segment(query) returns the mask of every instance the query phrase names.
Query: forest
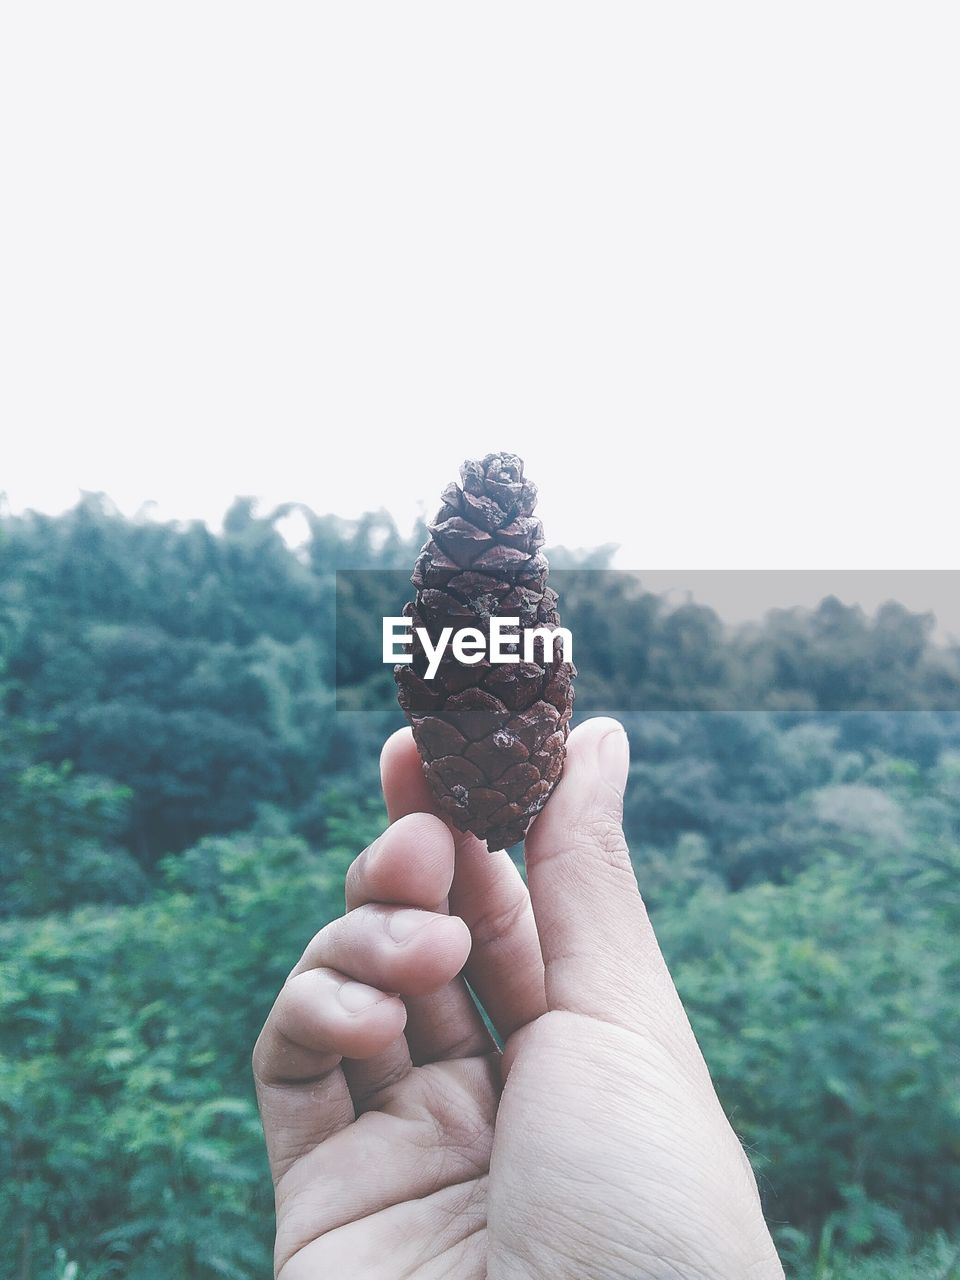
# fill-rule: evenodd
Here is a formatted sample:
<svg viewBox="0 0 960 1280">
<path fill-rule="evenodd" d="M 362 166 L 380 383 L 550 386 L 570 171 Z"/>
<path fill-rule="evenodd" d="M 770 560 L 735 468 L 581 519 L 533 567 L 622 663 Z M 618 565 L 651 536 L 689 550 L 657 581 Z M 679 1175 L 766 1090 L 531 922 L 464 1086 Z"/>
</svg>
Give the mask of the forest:
<svg viewBox="0 0 960 1280">
<path fill-rule="evenodd" d="M 352 667 L 335 636 L 344 616 L 379 648 L 380 619 L 356 574 L 406 574 L 426 533 L 401 534 L 383 511 L 353 522 L 287 505 L 262 514 L 251 499 L 236 499 L 221 528 L 122 517 L 103 495 L 88 495 L 65 515 L 3 515 L 0 527 L 0 1273 L 18 1280 L 256 1280 L 270 1274 L 272 1195 L 250 1073 L 250 1050 L 276 992 L 311 934 L 342 911 L 342 877 L 351 859 L 384 825 L 376 768 L 382 738 L 403 723 L 388 671 Z M 625 720 L 633 754 L 624 816 L 641 889 L 724 1105 L 751 1158 L 788 1275 L 807 1280 L 960 1280 L 960 693 L 960 647 L 934 639 L 934 619 L 888 602 L 872 617 L 829 596 L 815 609 L 771 611 L 762 622 L 731 629 L 702 604 L 671 604 L 610 567 L 613 547 L 549 551 L 580 668 L 575 718 L 608 712 Z M 289 546 L 282 524 L 294 511 L 307 529 L 302 545 Z"/>
</svg>

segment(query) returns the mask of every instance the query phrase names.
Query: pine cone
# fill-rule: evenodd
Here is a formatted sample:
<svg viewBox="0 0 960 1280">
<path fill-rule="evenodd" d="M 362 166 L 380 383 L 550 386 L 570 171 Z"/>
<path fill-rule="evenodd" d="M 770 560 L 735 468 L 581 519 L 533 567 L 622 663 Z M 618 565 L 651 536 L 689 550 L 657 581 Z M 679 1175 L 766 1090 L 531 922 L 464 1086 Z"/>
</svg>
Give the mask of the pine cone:
<svg viewBox="0 0 960 1280">
<path fill-rule="evenodd" d="M 503 664 L 488 661 L 490 617 L 518 617 L 521 627 L 558 627 L 557 594 L 546 585 L 548 563 L 540 551 L 544 539 L 541 522 L 532 516 L 538 491 L 523 475 L 523 461 L 511 453 L 496 453 L 461 466 L 461 484 L 448 486 L 411 580 L 417 589 L 416 600 L 403 609 L 415 629 L 424 627 L 435 645 L 443 627 L 475 627 L 488 643 L 482 662 L 470 666 L 457 660 L 448 645 L 433 680 L 424 679 L 428 657 L 414 637 L 411 664 L 395 666 L 399 702 L 411 724 L 426 776 L 440 808 L 459 830 L 475 832 L 493 852 L 518 842 L 554 787 L 562 770 L 574 695 L 572 663 L 563 662 L 560 638 L 554 640 L 554 661 L 547 663 L 542 642 L 534 654 L 540 661 Z"/>
</svg>

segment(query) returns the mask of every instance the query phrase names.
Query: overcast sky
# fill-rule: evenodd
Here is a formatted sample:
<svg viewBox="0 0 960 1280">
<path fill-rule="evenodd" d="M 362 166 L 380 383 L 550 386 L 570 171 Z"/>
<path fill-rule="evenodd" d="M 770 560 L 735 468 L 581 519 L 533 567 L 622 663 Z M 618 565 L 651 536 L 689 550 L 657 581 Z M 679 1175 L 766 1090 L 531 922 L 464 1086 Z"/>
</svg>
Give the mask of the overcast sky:
<svg viewBox="0 0 960 1280">
<path fill-rule="evenodd" d="M 0 25 L 0 341 L 0 485 L 13 509 L 63 510 L 82 489 L 106 491 L 128 513 L 153 499 L 160 515 L 218 520 L 237 492 L 353 515 L 384 505 L 407 527 L 418 510 L 429 510 L 463 458 L 501 447 L 521 453 L 539 487 L 550 542 L 621 544 L 620 564 L 647 569 L 946 569 L 956 564 L 960 240 L 958 12 L 954 4 L 424 4 L 189 4 L 6 5 Z M 914 608 L 928 603 L 960 635 L 960 604 L 950 578 L 916 578 Z"/>
</svg>

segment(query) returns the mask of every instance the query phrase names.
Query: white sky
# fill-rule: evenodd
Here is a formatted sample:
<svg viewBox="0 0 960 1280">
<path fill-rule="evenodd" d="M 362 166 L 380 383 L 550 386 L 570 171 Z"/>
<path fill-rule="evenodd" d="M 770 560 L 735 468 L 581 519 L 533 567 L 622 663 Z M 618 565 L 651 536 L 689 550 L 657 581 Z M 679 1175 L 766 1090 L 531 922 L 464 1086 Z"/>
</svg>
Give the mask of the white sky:
<svg viewBox="0 0 960 1280">
<path fill-rule="evenodd" d="M 539 487 L 550 542 L 622 544 L 621 565 L 645 568 L 950 568 L 956 563 L 960 227 L 958 10 L 952 3 L 658 4 L 485 3 L 191 3 L 4 5 L 0 23 L 0 484 L 13 508 L 64 509 L 82 489 L 105 490 L 128 513 L 155 499 L 160 515 L 218 519 L 236 492 L 348 514 L 385 505 L 407 526 L 422 503 L 429 511 L 463 457 L 502 447 L 521 453 Z M 946 579 L 916 579 L 931 604 L 960 634 L 960 602 Z"/>
</svg>

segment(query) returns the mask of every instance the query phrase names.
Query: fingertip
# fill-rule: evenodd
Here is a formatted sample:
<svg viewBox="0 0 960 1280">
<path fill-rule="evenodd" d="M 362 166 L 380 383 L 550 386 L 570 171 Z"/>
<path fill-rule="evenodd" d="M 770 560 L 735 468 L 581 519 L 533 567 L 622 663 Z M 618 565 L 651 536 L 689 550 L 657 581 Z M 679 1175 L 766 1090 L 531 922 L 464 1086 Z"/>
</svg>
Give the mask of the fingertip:
<svg viewBox="0 0 960 1280">
<path fill-rule="evenodd" d="M 397 819 L 384 834 L 396 833 L 397 837 L 415 843 L 420 847 L 428 849 L 441 849 L 452 857 L 454 850 L 454 837 L 450 830 L 440 817 L 431 812 L 421 810 L 405 814 Z"/>
<path fill-rule="evenodd" d="M 347 981 L 338 994 L 339 1001 L 345 1013 L 338 1037 L 338 1047 L 344 1057 L 359 1059 L 368 1058 L 379 1054 L 404 1033 L 407 1020 L 407 1009 L 402 998 L 392 993 L 379 993 L 381 998 L 351 1010 L 349 989 L 366 985 Z"/>
<path fill-rule="evenodd" d="M 423 766 L 411 729 L 397 730 L 385 743 L 381 753 L 381 782 L 389 820 L 393 823 L 404 815 L 417 811 L 430 812 L 435 810 L 435 802 L 423 771 Z"/>
<path fill-rule="evenodd" d="M 265 1083 L 279 1083 L 328 1073 L 342 1057 L 365 1057 L 380 1052 L 403 1033 L 407 1015 L 405 1003 L 395 994 L 356 980 L 339 970 L 322 966 L 297 973 L 283 987 L 259 1037 L 254 1056 L 255 1074 Z"/>
<path fill-rule="evenodd" d="M 398 818 L 365 854 L 360 893 L 363 901 L 376 901 L 432 907 L 443 901 L 449 890 L 454 874 L 455 846 L 452 834 L 443 822 L 432 813 L 414 812 Z"/>
<path fill-rule="evenodd" d="M 433 994 L 455 979 L 465 965 L 472 946 L 472 939 L 468 925 L 459 917 L 400 909 L 388 922 L 388 931 L 395 944 L 389 958 L 389 969 L 384 973 L 403 995 L 420 997 Z"/>
<path fill-rule="evenodd" d="M 345 1014 L 341 1025 L 336 1031 L 337 1047 L 342 1058 L 350 1059 L 365 1059 L 373 1057 L 383 1052 L 403 1035 L 406 1026 L 407 1012 L 403 1001 L 395 997 L 391 997 L 367 1011 L 353 1015 Z"/>
<path fill-rule="evenodd" d="M 473 942 L 471 930 L 463 918 L 455 915 L 447 917 L 454 926 L 459 928 L 460 936 L 458 940 L 461 948 L 463 957 L 458 969 L 463 967 L 472 949 Z M 451 933 L 455 932 L 451 929 Z"/>
<path fill-rule="evenodd" d="M 557 821 L 568 822 L 574 812 L 597 812 L 606 814 L 613 810 L 620 811 L 630 765 L 629 741 L 623 725 L 615 718 L 603 716 L 586 720 L 572 731 L 567 741 L 565 762 L 559 783 L 532 827 L 528 838 L 542 838 L 545 829 L 550 827 Z"/>
<path fill-rule="evenodd" d="M 636 881 L 622 824 L 624 790 L 629 768 L 629 744 L 622 724 L 609 717 L 598 717 L 583 723 L 568 739 L 567 757 L 561 779 L 528 833 L 524 849 L 535 915 L 543 912 L 545 894 L 552 899 L 562 887 L 564 893 L 577 892 L 582 898 L 584 890 L 573 888 L 585 877 L 591 884 L 598 879 L 602 867 L 615 871 L 618 884 L 636 894 Z M 541 874 L 541 867 L 548 863 L 553 867 L 555 884 Z"/>
<path fill-rule="evenodd" d="M 411 745 L 415 747 L 411 728 L 407 726 L 395 731 L 387 738 L 381 750 L 380 759 L 381 776 L 383 776 L 396 756 L 408 753 Z"/>
<path fill-rule="evenodd" d="M 626 731 L 622 723 L 614 717 L 599 716 L 585 720 L 572 730 L 567 741 L 567 752 L 579 754 L 589 751 L 596 750 L 600 743 L 609 737 L 626 738 Z"/>
</svg>

